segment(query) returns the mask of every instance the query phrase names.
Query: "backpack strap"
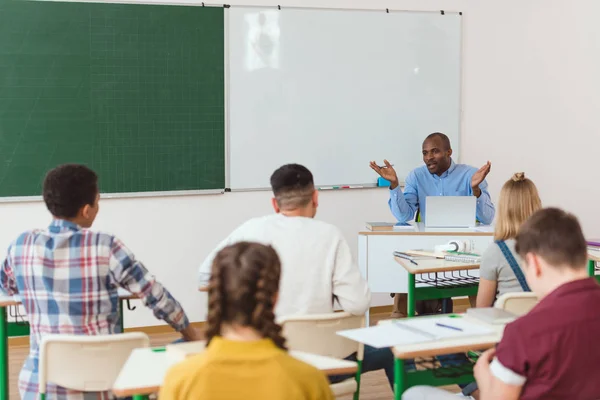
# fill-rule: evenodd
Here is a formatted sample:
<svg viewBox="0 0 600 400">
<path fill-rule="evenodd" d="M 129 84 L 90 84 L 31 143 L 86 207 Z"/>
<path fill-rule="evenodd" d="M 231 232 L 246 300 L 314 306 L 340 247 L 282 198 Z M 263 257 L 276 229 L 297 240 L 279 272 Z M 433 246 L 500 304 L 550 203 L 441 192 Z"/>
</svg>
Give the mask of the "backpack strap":
<svg viewBox="0 0 600 400">
<path fill-rule="evenodd" d="M 532 292 L 528 285 L 521 269 L 513 255 L 504 241 L 501 240 L 496 242 L 517 279 L 521 287 L 524 292 Z"/>
</svg>

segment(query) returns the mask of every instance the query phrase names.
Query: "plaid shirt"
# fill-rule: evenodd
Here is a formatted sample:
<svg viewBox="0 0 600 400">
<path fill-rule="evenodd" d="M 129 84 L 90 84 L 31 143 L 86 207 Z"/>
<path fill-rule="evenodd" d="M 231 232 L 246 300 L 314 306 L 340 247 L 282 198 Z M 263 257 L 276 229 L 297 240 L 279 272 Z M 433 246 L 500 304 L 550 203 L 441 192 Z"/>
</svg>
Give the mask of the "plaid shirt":
<svg viewBox="0 0 600 400">
<path fill-rule="evenodd" d="M 152 309 L 156 317 L 165 321 L 178 331 L 185 329 L 189 322 L 181 306 L 116 237 L 103 233 L 92 232 L 66 220 L 54 220 L 47 230 L 35 230 L 21 234 L 9 247 L 7 256 L 0 269 L 0 288 L 11 295 L 19 293 L 30 323 L 30 353 L 19 375 L 19 388 L 22 399 L 38 399 L 38 371 L 39 343 L 45 334 L 65 334 L 88 335 L 119 333 L 118 296 L 117 289 L 121 287 L 139 297 L 145 305 Z M 107 393 L 85 394 L 65 389 L 49 383 L 46 390 L 46 399 L 68 399 L 109 398 Z"/>
</svg>

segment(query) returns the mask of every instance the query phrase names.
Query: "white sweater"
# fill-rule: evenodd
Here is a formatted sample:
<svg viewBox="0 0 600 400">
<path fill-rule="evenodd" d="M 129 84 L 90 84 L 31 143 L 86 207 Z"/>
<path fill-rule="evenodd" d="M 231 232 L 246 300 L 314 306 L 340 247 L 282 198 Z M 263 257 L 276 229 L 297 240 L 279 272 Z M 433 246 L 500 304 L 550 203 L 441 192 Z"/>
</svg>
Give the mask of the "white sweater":
<svg viewBox="0 0 600 400">
<path fill-rule="evenodd" d="M 267 216 L 251 219 L 236 229 L 211 252 L 199 269 L 200 286 L 207 286 L 209 278 L 212 262 L 217 252 L 226 246 L 241 241 L 251 241 L 273 246 L 280 258 L 282 267 L 279 296 L 275 311 L 277 318 L 298 315 L 333 312 L 332 295 L 336 296 L 342 309 L 357 316 L 365 313 L 370 304 L 371 294 L 366 282 L 362 277 L 353 259 L 348 245 L 340 231 L 334 226 L 325 222 L 305 217 L 288 217 L 281 214 L 275 214 Z"/>
</svg>

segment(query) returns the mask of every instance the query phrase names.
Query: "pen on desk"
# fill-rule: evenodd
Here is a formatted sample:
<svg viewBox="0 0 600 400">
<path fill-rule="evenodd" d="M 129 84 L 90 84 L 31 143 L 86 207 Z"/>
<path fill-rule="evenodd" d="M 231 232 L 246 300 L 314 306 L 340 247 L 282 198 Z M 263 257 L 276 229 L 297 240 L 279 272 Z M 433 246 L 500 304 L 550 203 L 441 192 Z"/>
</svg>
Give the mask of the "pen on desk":
<svg viewBox="0 0 600 400">
<path fill-rule="evenodd" d="M 464 331 L 460 328 L 443 324 L 439 323 L 436 323 L 436 326 L 438 326 L 442 327 L 459 331 Z"/>
</svg>

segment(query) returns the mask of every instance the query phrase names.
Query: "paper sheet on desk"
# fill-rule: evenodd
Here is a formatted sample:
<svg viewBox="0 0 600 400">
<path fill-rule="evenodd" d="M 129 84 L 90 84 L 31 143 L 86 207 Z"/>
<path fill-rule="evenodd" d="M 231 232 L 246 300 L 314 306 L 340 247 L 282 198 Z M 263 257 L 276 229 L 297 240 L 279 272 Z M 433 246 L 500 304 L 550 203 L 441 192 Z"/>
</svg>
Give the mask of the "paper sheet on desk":
<svg viewBox="0 0 600 400">
<path fill-rule="evenodd" d="M 391 347 L 401 345 L 413 344 L 465 336 L 476 336 L 490 334 L 494 332 L 489 328 L 472 323 L 466 321 L 460 317 L 453 318 L 448 316 L 416 318 L 395 321 L 388 323 L 383 323 L 373 327 L 348 330 L 338 332 L 336 333 L 347 338 L 376 348 Z M 457 330 L 436 325 L 437 323 L 461 329 Z"/>
</svg>

